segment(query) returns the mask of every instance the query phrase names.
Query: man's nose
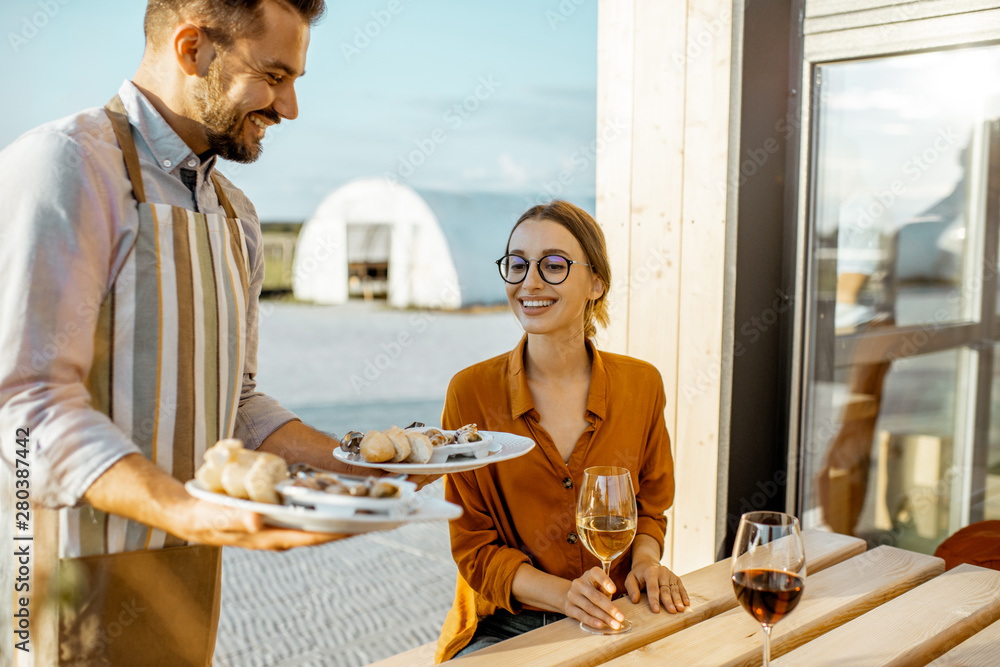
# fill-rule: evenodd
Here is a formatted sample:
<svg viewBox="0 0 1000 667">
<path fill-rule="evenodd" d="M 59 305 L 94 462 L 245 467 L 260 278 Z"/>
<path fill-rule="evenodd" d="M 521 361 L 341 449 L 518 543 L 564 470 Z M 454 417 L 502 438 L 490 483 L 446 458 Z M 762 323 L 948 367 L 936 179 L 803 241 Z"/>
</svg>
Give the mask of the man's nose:
<svg viewBox="0 0 1000 667">
<path fill-rule="evenodd" d="M 286 86 L 280 86 L 280 89 L 275 99 L 273 106 L 276 112 L 286 119 L 293 120 L 297 117 L 298 113 L 297 99 L 293 83 Z"/>
</svg>

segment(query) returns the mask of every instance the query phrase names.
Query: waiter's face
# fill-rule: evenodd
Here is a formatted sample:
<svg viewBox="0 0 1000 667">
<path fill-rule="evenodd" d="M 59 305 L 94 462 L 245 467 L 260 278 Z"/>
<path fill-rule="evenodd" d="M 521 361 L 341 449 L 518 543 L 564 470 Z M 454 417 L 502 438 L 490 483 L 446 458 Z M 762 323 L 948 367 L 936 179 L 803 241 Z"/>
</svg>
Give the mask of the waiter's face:
<svg viewBox="0 0 1000 667">
<path fill-rule="evenodd" d="M 218 50 L 199 93 L 201 121 L 204 126 L 209 147 L 223 158 L 244 163 L 252 162 L 260 156 L 266 128 L 285 119 L 295 119 L 298 114 L 294 83 L 304 72 L 309 36 L 308 24 L 292 11 L 273 2 L 263 4 L 262 32 L 254 38 L 237 39 L 226 51 Z"/>
</svg>

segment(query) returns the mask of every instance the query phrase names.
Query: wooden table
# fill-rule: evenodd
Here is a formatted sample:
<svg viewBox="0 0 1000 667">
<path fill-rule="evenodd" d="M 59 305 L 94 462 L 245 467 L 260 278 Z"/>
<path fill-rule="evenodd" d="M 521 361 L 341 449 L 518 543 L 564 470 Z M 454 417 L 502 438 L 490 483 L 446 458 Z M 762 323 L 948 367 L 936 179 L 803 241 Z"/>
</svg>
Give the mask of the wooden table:
<svg viewBox="0 0 1000 667">
<path fill-rule="evenodd" d="M 772 663 L 775 667 L 813 665 L 912 665 L 957 666 L 1000 665 L 1000 572 L 964 565 L 945 573 L 942 559 L 884 546 L 866 552 L 863 540 L 831 533 L 804 531 L 808 571 L 804 596 L 795 611 L 775 626 L 772 635 Z M 582 632 L 574 619 L 561 621 L 450 662 L 458 667 L 479 665 L 572 666 L 607 665 L 617 667 L 665 665 L 760 665 L 763 638 L 760 626 L 736 602 L 730 577 L 729 559 L 682 576 L 693 604 L 684 614 L 651 613 L 644 598 L 636 605 L 624 598 L 615 602 L 633 625 L 631 633 L 602 637 Z M 433 643 L 380 662 L 379 667 L 431 665 L 433 657 Z"/>
</svg>

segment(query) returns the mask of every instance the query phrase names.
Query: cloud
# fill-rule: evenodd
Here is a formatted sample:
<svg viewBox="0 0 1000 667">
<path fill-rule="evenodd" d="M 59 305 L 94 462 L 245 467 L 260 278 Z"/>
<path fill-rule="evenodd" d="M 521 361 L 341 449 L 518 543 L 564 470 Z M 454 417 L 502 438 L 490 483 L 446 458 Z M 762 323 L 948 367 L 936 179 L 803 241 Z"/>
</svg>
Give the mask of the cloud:
<svg viewBox="0 0 1000 667">
<path fill-rule="evenodd" d="M 498 161 L 501 171 L 501 175 L 508 185 L 521 185 L 525 183 L 528 175 L 526 169 L 516 163 L 509 153 L 505 152 L 499 155 Z"/>
</svg>

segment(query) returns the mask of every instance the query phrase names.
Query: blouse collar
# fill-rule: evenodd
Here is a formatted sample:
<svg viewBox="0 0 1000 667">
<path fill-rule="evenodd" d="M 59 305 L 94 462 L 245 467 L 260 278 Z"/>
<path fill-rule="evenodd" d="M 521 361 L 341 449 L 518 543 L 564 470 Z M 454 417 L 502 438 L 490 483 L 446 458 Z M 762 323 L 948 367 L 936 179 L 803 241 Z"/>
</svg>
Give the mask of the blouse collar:
<svg viewBox="0 0 1000 667">
<path fill-rule="evenodd" d="M 527 343 L 527 334 L 525 334 L 519 343 L 508 355 L 508 380 L 511 410 L 511 418 L 515 420 L 534 409 L 534 405 L 524 367 L 524 355 Z M 586 410 L 602 420 L 605 419 L 607 403 L 607 379 L 606 370 L 600 354 L 590 338 L 586 338 L 585 343 L 592 360 L 590 385 Z"/>
</svg>

